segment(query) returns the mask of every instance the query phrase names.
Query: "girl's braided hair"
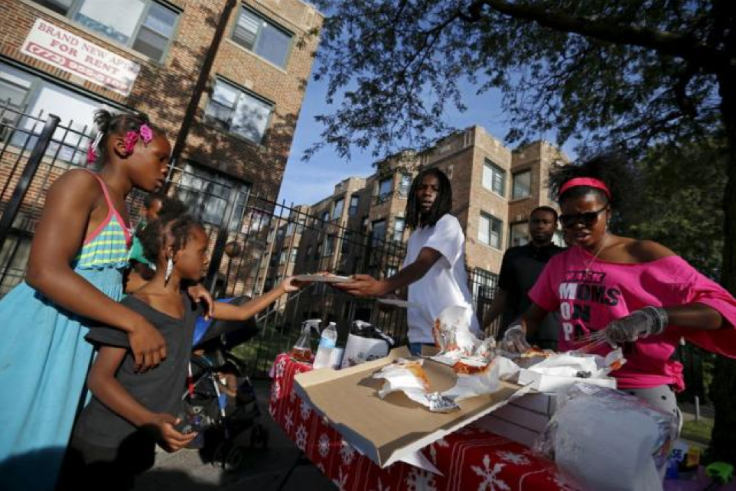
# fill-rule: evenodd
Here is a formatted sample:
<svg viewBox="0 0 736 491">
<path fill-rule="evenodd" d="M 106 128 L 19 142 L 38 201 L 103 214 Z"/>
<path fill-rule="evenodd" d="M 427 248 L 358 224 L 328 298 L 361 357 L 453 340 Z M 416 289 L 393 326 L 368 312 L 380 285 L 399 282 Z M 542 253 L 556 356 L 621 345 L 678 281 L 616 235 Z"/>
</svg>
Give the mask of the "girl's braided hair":
<svg viewBox="0 0 736 491">
<path fill-rule="evenodd" d="M 192 216 L 188 214 L 173 216 L 170 214 L 165 214 L 154 220 L 148 224 L 141 230 L 136 233 L 141 243 L 145 257 L 154 264 L 157 262 L 160 252 L 166 245 L 166 235 L 170 235 L 173 239 L 172 249 L 174 254 L 185 247 L 189 239 L 191 231 L 195 228 L 203 228 L 202 224 Z"/>
</svg>

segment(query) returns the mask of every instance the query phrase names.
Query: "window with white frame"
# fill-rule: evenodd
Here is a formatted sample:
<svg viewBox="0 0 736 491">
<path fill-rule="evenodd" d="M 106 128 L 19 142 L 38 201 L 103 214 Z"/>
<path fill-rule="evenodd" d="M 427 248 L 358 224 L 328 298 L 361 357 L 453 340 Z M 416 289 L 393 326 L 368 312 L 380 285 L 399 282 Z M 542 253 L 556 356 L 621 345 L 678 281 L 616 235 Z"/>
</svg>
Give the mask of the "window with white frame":
<svg viewBox="0 0 736 491">
<path fill-rule="evenodd" d="M 520 199 L 528 197 L 531 195 L 531 170 L 524 171 L 513 174 L 513 180 L 512 199 Z"/>
<path fill-rule="evenodd" d="M 102 35 L 158 61 L 162 61 L 174 36 L 180 12 L 163 3 L 153 0 L 129 0 L 121 1 L 99 0 L 32 0 L 60 14 L 71 18 L 88 29 Z"/>
<path fill-rule="evenodd" d="M 401 217 L 397 217 L 394 221 L 393 241 L 398 242 L 403 242 L 403 234 L 405 227 L 405 219 Z"/>
<path fill-rule="evenodd" d="M 506 171 L 489 160 L 487 158 L 484 163 L 482 182 L 483 187 L 498 194 L 503 197 L 505 197 L 506 180 Z"/>
<path fill-rule="evenodd" d="M 349 216 L 354 216 L 357 214 L 359 202 L 360 197 L 356 195 L 352 195 L 350 200 L 350 204 L 348 212 Z"/>
<path fill-rule="evenodd" d="M 86 163 L 86 153 L 92 131 L 95 110 L 106 106 L 94 99 L 87 97 L 0 62 L 0 102 L 0 106 L 7 105 L 18 110 L 23 109 L 26 114 L 45 120 L 50 112 L 60 117 L 60 125 L 55 132 L 45 155 L 64 161 L 79 164 Z M 43 127 L 43 123 L 27 117 L 21 118 L 18 113 L 7 110 L 0 110 L 2 117 L 0 121 L 0 141 L 10 140 L 11 145 L 29 150 L 33 148 Z"/>
<path fill-rule="evenodd" d="M 292 263 L 296 263 L 298 254 L 298 249 L 296 248 L 292 248 L 290 258 L 290 262 Z"/>
<path fill-rule="evenodd" d="M 488 245 L 497 249 L 501 249 L 502 239 L 502 234 L 503 222 L 499 219 L 487 213 L 481 213 L 479 223 L 478 240 L 482 243 Z"/>
<path fill-rule="evenodd" d="M 386 220 L 377 220 L 372 223 L 371 242 L 373 247 L 377 246 L 382 241 L 385 239 L 386 227 Z"/>
<path fill-rule="evenodd" d="M 279 67 L 286 68 L 293 36 L 290 32 L 243 5 L 232 35 L 233 41 Z"/>
<path fill-rule="evenodd" d="M 274 104 L 258 97 L 247 91 L 221 79 L 217 79 L 214 86 L 212 96 L 204 114 L 225 130 L 245 138 L 257 144 L 261 143 L 265 134 L 274 108 Z"/>
<path fill-rule="evenodd" d="M 334 203 L 333 207 L 332 218 L 333 220 L 337 220 L 341 218 L 343 212 L 344 206 L 344 198 L 338 198 Z"/>
<path fill-rule="evenodd" d="M 179 198 L 188 205 L 190 213 L 205 222 L 221 227 L 230 218 L 228 225 L 229 230 L 235 230 L 241 222 L 250 190 L 250 184 L 232 177 L 227 176 L 188 162 L 184 168 L 177 192 Z M 236 188 L 236 197 L 231 217 L 226 217 L 225 213 L 230 192 L 232 188 Z"/>
<path fill-rule="evenodd" d="M 379 181 L 377 189 L 377 193 L 378 201 L 382 202 L 383 201 L 389 198 L 392 190 L 393 177 L 389 177 Z"/>
<path fill-rule="evenodd" d="M 402 174 L 401 177 L 399 187 L 399 193 L 400 197 L 408 197 L 409 192 L 411 187 L 412 180 L 412 176 L 408 174 Z"/>
<path fill-rule="evenodd" d="M 512 224 L 511 223 L 510 230 L 509 247 L 522 246 L 528 243 L 530 239 L 529 234 L 529 226 L 528 222 L 521 222 Z"/>
</svg>

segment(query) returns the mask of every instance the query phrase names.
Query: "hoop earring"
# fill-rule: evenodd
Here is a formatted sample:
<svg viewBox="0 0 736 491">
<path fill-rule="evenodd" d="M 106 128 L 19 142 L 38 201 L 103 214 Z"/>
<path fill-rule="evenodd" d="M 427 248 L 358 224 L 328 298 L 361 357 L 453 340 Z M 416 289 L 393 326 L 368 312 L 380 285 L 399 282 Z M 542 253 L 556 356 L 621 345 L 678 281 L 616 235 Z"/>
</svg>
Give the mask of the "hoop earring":
<svg viewBox="0 0 736 491">
<path fill-rule="evenodd" d="M 167 264 L 165 272 L 165 284 L 166 286 L 168 282 L 173 271 L 173 265 L 174 265 L 173 261 L 171 257 L 169 257 L 167 261 Z"/>
</svg>

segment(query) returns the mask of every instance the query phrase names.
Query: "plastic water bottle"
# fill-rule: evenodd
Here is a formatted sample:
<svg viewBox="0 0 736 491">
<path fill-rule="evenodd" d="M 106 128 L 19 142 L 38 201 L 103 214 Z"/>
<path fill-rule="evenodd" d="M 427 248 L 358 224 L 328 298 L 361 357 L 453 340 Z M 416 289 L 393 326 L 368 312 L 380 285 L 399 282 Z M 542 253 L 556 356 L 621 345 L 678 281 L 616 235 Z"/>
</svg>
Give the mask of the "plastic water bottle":
<svg viewBox="0 0 736 491">
<path fill-rule="evenodd" d="M 319 344 L 313 365 L 314 370 L 330 366 L 330 361 L 332 353 L 336 345 L 338 335 L 335 323 L 331 321 L 326 328 L 322 332 Z"/>
</svg>

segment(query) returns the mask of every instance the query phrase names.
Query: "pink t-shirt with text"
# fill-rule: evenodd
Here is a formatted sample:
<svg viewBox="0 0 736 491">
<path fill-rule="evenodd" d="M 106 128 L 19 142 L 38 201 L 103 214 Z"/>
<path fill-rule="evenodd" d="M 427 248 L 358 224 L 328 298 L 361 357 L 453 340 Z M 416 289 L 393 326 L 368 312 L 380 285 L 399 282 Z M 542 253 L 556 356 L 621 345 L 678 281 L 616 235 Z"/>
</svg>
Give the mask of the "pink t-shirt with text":
<svg viewBox="0 0 736 491">
<path fill-rule="evenodd" d="M 644 388 L 671 384 L 678 390 L 685 388 L 681 364 L 671 359 L 681 337 L 707 350 L 736 359 L 736 301 L 727 291 L 698 272 L 679 256 L 672 256 L 645 263 L 635 264 L 612 263 L 597 259 L 580 247 L 573 247 L 551 258 L 529 295 L 532 301 L 547 311 L 559 311 L 562 328 L 559 338 L 559 351 L 575 350 L 581 347 L 580 337 L 590 332 L 603 329 L 611 322 L 645 306 L 668 307 L 694 303 L 705 304 L 720 312 L 724 319 L 724 327 L 717 330 L 701 330 L 668 326 L 661 335 L 647 337 L 624 346 L 625 366 L 612 373 L 617 379 L 619 388 Z M 592 352 L 604 355 L 612 350 L 606 343 Z"/>
</svg>

